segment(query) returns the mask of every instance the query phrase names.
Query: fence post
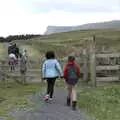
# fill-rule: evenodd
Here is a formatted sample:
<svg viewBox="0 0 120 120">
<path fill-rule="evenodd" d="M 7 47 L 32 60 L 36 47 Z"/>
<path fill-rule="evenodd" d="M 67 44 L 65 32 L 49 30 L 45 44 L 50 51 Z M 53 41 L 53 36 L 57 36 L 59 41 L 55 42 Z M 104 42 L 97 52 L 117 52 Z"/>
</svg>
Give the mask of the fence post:
<svg viewBox="0 0 120 120">
<path fill-rule="evenodd" d="M 87 45 L 87 41 L 85 41 L 84 46 L 83 53 L 84 57 L 84 61 L 83 72 L 84 74 L 83 79 L 86 83 L 88 80 L 88 54 Z"/>
<path fill-rule="evenodd" d="M 92 42 L 90 44 L 90 73 L 91 81 L 93 86 L 96 86 L 96 60 L 95 47 L 95 36 L 93 36 Z"/>
<path fill-rule="evenodd" d="M 5 82 L 5 73 L 4 68 L 5 70 L 4 66 L 5 68 L 5 61 L 3 59 L 1 69 L 2 75 L 2 79 L 4 86 L 6 85 Z"/>
<path fill-rule="evenodd" d="M 118 59 L 119 70 L 118 75 L 119 73 L 119 82 L 120 80 L 120 56 Z"/>
</svg>

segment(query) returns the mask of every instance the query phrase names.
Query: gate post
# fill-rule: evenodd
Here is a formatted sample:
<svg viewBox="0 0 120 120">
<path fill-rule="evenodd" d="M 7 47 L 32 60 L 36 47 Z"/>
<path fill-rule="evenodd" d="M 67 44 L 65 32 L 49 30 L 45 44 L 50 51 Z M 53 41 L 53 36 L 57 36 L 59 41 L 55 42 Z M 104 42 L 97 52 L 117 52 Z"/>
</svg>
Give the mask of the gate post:
<svg viewBox="0 0 120 120">
<path fill-rule="evenodd" d="M 95 46 L 95 36 L 93 36 L 92 42 L 90 44 L 90 79 L 92 83 L 93 86 L 96 86 L 96 59 Z"/>
<path fill-rule="evenodd" d="M 87 41 L 85 40 L 83 52 L 84 58 L 84 62 L 83 71 L 83 75 L 84 73 L 83 78 L 84 82 L 88 82 L 88 52 L 87 45 Z"/>
<path fill-rule="evenodd" d="M 2 81 L 5 87 L 6 84 L 5 81 L 6 81 L 5 78 L 5 61 L 3 59 L 1 69 L 2 76 L 1 74 L 2 78 Z"/>
</svg>

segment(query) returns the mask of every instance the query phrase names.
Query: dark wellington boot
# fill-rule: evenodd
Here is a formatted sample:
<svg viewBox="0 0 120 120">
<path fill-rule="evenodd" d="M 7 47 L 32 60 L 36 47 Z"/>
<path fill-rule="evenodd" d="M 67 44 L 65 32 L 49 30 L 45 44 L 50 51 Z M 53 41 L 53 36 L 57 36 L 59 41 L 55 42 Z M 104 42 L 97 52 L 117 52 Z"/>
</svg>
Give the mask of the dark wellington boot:
<svg viewBox="0 0 120 120">
<path fill-rule="evenodd" d="M 74 101 L 72 103 L 72 110 L 75 111 L 76 111 L 76 103 L 78 102 Z"/>
<path fill-rule="evenodd" d="M 67 97 L 67 106 L 70 106 L 71 105 L 71 101 L 69 97 Z"/>
</svg>

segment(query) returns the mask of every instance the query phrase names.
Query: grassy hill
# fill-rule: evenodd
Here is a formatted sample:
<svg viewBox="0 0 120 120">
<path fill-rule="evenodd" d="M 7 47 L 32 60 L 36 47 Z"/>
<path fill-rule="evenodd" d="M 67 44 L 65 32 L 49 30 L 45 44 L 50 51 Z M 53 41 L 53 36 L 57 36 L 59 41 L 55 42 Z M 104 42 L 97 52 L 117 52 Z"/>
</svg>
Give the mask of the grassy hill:
<svg viewBox="0 0 120 120">
<path fill-rule="evenodd" d="M 96 36 L 96 40 L 97 48 L 99 47 L 99 48 L 104 45 L 109 47 L 109 51 L 112 52 L 120 52 L 120 30 L 110 29 L 102 29 L 98 30 L 98 29 L 96 30 L 82 30 L 67 32 L 62 33 L 58 33 L 51 35 L 44 36 L 39 38 L 36 38 L 28 40 L 21 40 L 15 41 L 22 51 L 23 49 L 27 49 L 29 52 L 30 57 L 35 58 L 43 58 L 44 54 L 47 50 L 52 50 L 56 51 L 58 57 L 64 57 L 70 53 L 75 51 L 79 53 L 82 48 L 83 50 L 84 41 L 86 40 L 90 40 L 94 34 Z M 7 48 L 5 44 L 1 43 L 0 46 L 0 52 L 3 57 L 7 56 Z"/>
<path fill-rule="evenodd" d="M 46 32 L 45 33 L 46 35 L 56 33 L 64 32 L 77 30 L 81 30 L 96 29 L 106 29 L 111 28 L 116 29 L 120 29 L 120 20 L 114 20 L 112 21 L 103 22 L 95 23 L 90 23 L 77 26 L 48 26 Z"/>
</svg>

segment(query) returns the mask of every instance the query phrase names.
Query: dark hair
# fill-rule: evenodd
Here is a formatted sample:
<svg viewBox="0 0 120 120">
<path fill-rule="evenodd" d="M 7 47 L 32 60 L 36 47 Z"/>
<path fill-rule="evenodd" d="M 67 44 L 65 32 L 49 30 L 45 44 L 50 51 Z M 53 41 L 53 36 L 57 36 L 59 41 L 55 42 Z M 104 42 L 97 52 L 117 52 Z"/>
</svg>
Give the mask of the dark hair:
<svg viewBox="0 0 120 120">
<path fill-rule="evenodd" d="M 46 52 L 46 59 L 55 59 L 55 53 L 53 51 L 50 51 Z"/>
<path fill-rule="evenodd" d="M 69 56 L 68 59 L 68 61 L 72 61 L 70 62 L 75 61 L 75 57 L 73 56 Z"/>
</svg>

